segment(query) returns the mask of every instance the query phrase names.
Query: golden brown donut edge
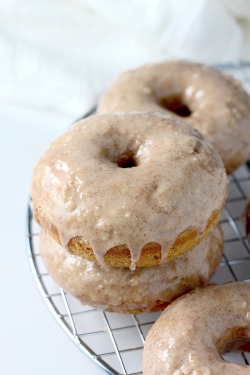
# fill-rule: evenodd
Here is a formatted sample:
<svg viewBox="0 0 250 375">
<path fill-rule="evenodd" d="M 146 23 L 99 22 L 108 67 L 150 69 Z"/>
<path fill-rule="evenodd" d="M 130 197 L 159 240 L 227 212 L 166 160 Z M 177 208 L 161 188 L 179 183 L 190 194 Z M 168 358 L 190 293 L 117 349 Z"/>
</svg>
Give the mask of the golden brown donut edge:
<svg viewBox="0 0 250 375">
<path fill-rule="evenodd" d="M 214 227 L 218 224 L 221 212 L 220 210 L 215 210 L 210 217 L 204 231 L 198 235 L 197 231 L 194 229 L 188 228 L 178 235 L 168 252 L 168 256 L 162 261 L 164 262 L 175 258 L 189 251 L 198 245 L 210 232 Z M 104 259 L 107 264 L 114 267 L 122 268 L 131 266 L 131 256 L 130 251 L 126 244 L 120 244 L 108 250 L 104 256 Z M 136 267 L 148 267 L 156 265 L 161 262 L 161 247 L 158 243 L 150 242 L 145 244 L 142 250 L 140 258 L 136 263 Z M 89 242 L 78 235 L 77 237 L 71 238 L 68 244 L 68 248 L 72 253 L 81 257 L 89 261 L 97 261 L 92 248 Z M 49 235 L 57 242 L 61 244 L 59 233 L 57 227 L 53 224 L 49 223 L 47 219 L 42 215 L 40 210 L 35 209 L 34 214 L 35 219 L 37 222 L 45 231 Z"/>
</svg>

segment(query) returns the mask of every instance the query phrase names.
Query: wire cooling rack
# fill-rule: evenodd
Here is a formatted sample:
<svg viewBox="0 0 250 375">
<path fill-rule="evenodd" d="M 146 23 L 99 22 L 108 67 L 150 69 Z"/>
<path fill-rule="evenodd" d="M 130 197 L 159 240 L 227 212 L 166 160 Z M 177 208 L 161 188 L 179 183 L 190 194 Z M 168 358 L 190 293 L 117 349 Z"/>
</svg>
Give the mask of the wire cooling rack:
<svg viewBox="0 0 250 375">
<path fill-rule="evenodd" d="M 142 375 L 141 357 L 146 335 L 160 313 L 129 315 L 104 312 L 90 307 L 81 305 L 75 298 L 65 292 L 54 283 L 45 269 L 40 257 L 38 242 L 39 228 L 33 219 L 32 204 L 30 203 L 28 209 L 27 225 L 28 251 L 30 263 L 35 281 L 44 300 L 55 318 L 62 328 L 79 348 L 82 352 L 90 357 L 107 373 L 113 375 Z M 237 280 L 250 282 L 250 250 L 245 231 L 244 218 L 244 213 L 246 198 L 250 193 L 250 163 L 248 162 L 229 177 L 229 196 L 221 219 L 221 223 L 224 233 L 224 253 L 218 270 L 211 280 L 218 283 Z M 242 63 L 233 65 L 220 65 L 215 67 L 230 73 L 243 82 L 246 89 L 250 92 L 250 63 Z M 226 360 L 241 364 L 250 364 L 250 353 L 233 353 L 225 356 Z"/>
</svg>

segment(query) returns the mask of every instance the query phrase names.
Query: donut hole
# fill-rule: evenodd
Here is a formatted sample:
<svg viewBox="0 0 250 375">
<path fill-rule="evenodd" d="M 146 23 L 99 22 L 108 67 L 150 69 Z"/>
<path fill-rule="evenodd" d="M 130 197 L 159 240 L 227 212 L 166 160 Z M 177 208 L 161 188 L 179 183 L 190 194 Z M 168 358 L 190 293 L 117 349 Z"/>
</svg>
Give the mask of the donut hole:
<svg viewBox="0 0 250 375">
<path fill-rule="evenodd" d="M 245 358 L 249 358 L 248 354 L 245 353 L 250 353 L 246 351 L 244 352 L 233 350 L 228 353 L 222 355 L 223 358 L 226 362 L 234 364 L 247 365 Z"/>
<path fill-rule="evenodd" d="M 222 351 L 222 356 L 224 360 L 231 363 L 242 364 L 247 364 L 245 363 L 245 359 L 244 352 L 249 354 L 250 350 L 250 340 L 247 338 L 237 337 L 239 338 L 236 338 L 224 347 Z"/>
<path fill-rule="evenodd" d="M 187 104 L 183 101 L 183 98 L 179 95 L 175 95 L 173 96 L 169 96 L 161 98 L 158 103 L 160 106 L 182 117 L 189 117 L 192 113 L 190 109 Z"/>
<path fill-rule="evenodd" d="M 119 153 L 119 146 L 115 145 L 111 145 L 111 147 L 105 148 L 102 149 L 101 153 L 101 157 L 105 160 L 114 164 L 118 167 L 121 168 L 131 168 L 136 167 L 140 164 L 137 162 L 139 162 L 138 158 L 136 154 L 136 150 L 132 150 L 132 148 L 128 148 L 128 149 L 124 151 Z M 115 147 L 118 148 L 118 152 L 114 152 Z"/>
<path fill-rule="evenodd" d="M 135 155 L 133 151 L 130 151 L 128 150 L 117 157 L 116 162 L 117 166 L 121 168 L 132 168 L 138 166 L 137 161 L 135 157 Z"/>
</svg>

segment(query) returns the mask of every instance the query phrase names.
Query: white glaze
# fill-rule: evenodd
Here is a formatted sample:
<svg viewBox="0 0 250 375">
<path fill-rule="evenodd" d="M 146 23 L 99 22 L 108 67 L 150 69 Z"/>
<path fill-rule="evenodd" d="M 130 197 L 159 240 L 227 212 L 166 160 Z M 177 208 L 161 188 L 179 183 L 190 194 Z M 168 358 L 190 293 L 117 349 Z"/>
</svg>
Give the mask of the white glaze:
<svg viewBox="0 0 250 375">
<path fill-rule="evenodd" d="M 185 122 L 199 130 L 215 147 L 221 156 L 226 168 L 230 172 L 246 160 L 250 155 L 250 97 L 238 82 L 228 75 L 222 74 L 207 66 L 185 61 L 168 61 L 160 63 L 149 64 L 134 70 L 128 71 L 117 78 L 103 95 L 98 106 L 98 113 L 108 113 L 120 111 L 151 111 L 167 113 L 177 116 L 159 104 L 159 100 L 165 97 L 180 96 L 192 111 L 191 116 L 183 118 Z M 145 93 L 148 88 L 149 93 Z"/>
<path fill-rule="evenodd" d="M 244 375 L 250 375 L 250 366 L 242 366 L 224 361 L 220 352 L 228 343 L 229 333 L 232 330 L 242 329 L 241 334 L 250 341 L 250 322 L 248 318 L 250 313 L 250 283 L 239 282 L 224 285 L 212 286 L 202 289 L 197 289 L 193 292 L 182 297 L 166 308 L 160 317 L 152 327 L 146 339 L 143 355 L 143 375 Z"/>
<path fill-rule="evenodd" d="M 226 197 L 228 181 L 220 157 L 195 129 L 187 126 L 182 122 L 162 114 L 136 113 L 132 114 L 111 114 L 92 117 L 75 125 L 55 141 L 51 145 L 39 161 L 33 174 L 32 193 L 34 208 L 46 222 L 57 227 L 62 244 L 66 249 L 70 238 L 81 236 L 90 243 L 99 262 L 103 264 L 103 255 L 114 246 L 126 243 L 131 251 L 131 261 L 136 262 L 140 257 L 142 247 L 149 242 L 158 242 L 162 247 L 162 259 L 166 257 L 169 249 L 178 235 L 189 228 L 195 228 L 199 233 L 203 232 L 213 212 L 222 209 Z M 117 157 L 128 150 L 133 151 L 138 166 L 131 168 L 119 168 L 116 162 Z"/>
</svg>

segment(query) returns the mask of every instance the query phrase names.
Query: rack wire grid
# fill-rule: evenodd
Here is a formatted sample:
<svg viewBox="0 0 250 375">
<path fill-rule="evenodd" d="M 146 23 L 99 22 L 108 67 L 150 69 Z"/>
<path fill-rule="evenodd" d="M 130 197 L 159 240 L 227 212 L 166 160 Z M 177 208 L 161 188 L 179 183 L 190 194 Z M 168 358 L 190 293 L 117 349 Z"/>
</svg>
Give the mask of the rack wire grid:
<svg viewBox="0 0 250 375">
<path fill-rule="evenodd" d="M 146 335 L 160 313 L 153 313 L 133 315 L 110 313 L 102 311 L 83 305 L 76 299 L 59 287 L 49 276 L 40 258 L 38 242 L 39 228 L 33 219 L 31 201 L 28 208 L 27 226 L 28 250 L 30 263 L 35 281 L 42 296 L 47 305 L 61 327 L 79 348 L 109 374 L 114 375 L 142 375 L 141 357 Z M 229 195 L 220 221 L 224 232 L 224 251 L 220 265 L 211 281 L 218 283 L 233 281 L 250 281 L 250 249 L 245 230 L 244 217 L 246 198 L 250 193 L 250 161 L 229 176 Z M 231 74 L 241 81 L 248 92 L 250 92 L 250 63 L 241 63 L 226 65 L 217 65 L 216 68 Z M 248 365 L 250 361 L 250 353 L 231 353 L 224 356 L 225 360 Z M 89 112 L 85 117 L 92 113 Z"/>
</svg>

